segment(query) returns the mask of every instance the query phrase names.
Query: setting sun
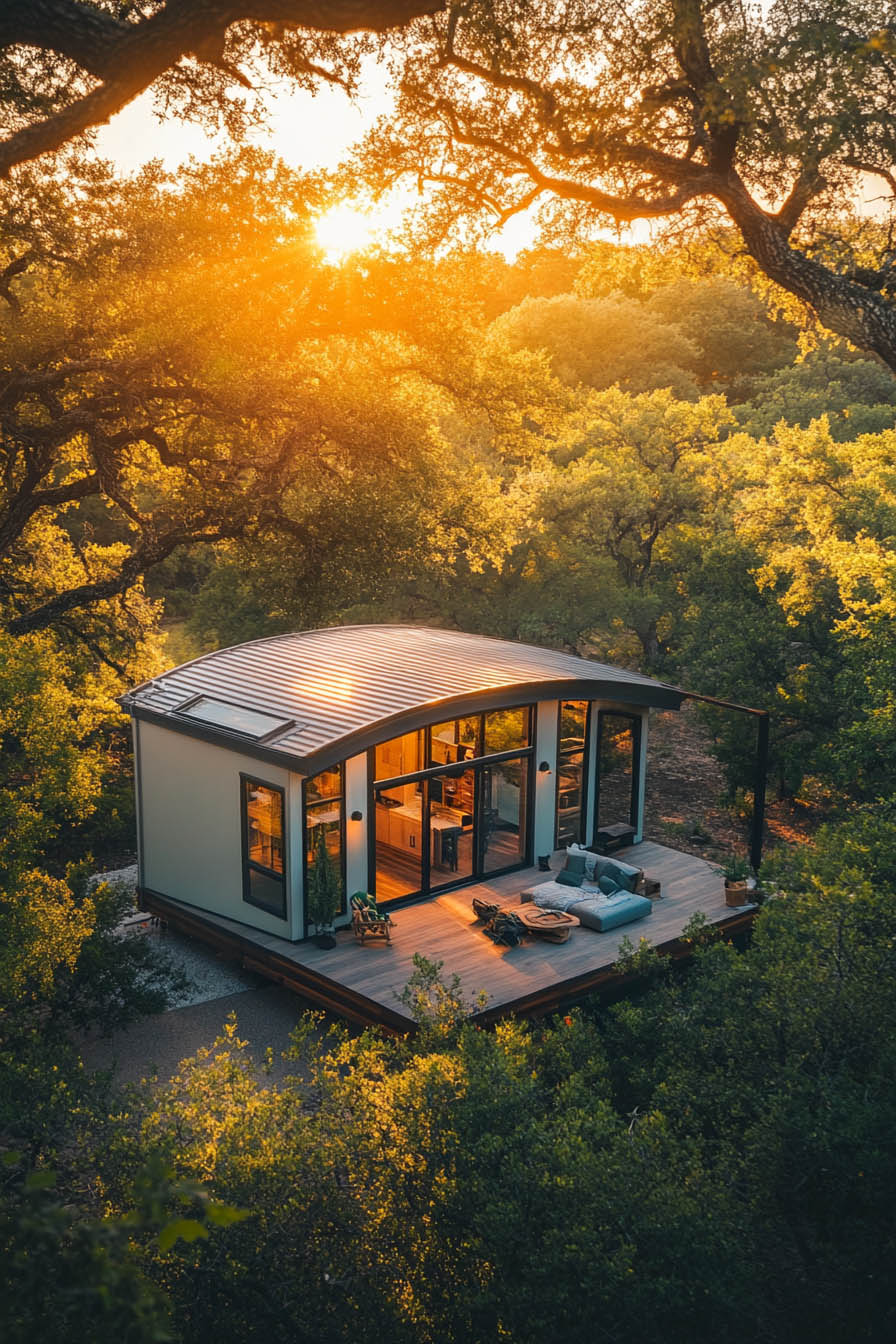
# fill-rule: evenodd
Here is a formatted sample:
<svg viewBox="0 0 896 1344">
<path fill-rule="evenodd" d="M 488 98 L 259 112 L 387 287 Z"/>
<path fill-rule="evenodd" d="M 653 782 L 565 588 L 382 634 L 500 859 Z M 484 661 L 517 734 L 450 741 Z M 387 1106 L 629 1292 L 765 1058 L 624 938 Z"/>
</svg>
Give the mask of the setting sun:
<svg viewBox="0 0 896 1344">
<path fill-rule="evenodd" d="M 352 252 L 361 251 L 370 246 L 381 236 L 384 230 L 383 224 L 368 210 L 361 209 L 348 202 L 343 202 L 327 211 L 316 220 L 315 233 L 318 244 L 322 247 L 328 261 L 339 261 Z"/>
</svg>

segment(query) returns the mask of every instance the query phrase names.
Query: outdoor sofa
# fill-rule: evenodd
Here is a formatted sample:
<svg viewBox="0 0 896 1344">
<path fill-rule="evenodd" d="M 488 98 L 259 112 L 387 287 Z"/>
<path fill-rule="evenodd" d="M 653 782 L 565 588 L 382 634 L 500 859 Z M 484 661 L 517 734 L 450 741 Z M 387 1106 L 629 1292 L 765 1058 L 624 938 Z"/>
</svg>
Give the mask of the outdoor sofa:
<svg viewBox="0 0 896 1344">
<path fill-rule="evenodd" d="M 575 916 L 583 926 L 602 932 L 642 919 L 652 912 L 653 902 L 638 892 L 644 881 L 644 871 L 613 858 L 602 856 L 573 845 L 568 848 L 564 869 L 553 879 L 525 889 L 521 894 L 522 903 L 532 901 L 541 908 L 560 910 Z"/>
</svg>

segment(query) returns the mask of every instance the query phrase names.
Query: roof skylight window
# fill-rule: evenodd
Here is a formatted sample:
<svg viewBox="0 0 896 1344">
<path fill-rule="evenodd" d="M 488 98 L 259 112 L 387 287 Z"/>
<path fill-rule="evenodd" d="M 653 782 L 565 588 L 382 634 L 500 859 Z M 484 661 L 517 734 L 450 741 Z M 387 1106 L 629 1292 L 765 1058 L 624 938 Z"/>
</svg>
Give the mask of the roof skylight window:
<svg viewBox="0 0 896 1344">
<path fill-rule="evenodd" d="M 273 737 L 296 725 L 293 719 L 282 719 L 264 712 L 216 700 L 205 695 L 183 703 L 176 711 L 180 715 L 257 740 Z"/>
</svg>

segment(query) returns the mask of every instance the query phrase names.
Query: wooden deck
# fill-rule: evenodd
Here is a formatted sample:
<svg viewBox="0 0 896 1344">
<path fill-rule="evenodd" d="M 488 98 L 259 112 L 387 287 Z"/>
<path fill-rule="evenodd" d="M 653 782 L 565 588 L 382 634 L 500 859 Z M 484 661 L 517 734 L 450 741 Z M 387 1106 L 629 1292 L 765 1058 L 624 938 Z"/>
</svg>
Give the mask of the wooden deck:
<svg viewBox="0 0 896 1344">
<path fill-rule="evenodd" d="M 336 948 L 322 951 L 311 942 L 294 943 L 149 892 L 141 893 L 143 906 L 178 927 L 339 1015 L 402 1032 L 414 1026 L 397 997 L 413 972 L 413 954 L 443 963 L 443 976 L 459 975 L 468 999 L 485 990 L 489 1001 L 476 1020 L 487 1022 L 509 1013 L 536 1014 L 554 1010 L 593 990 L 621 979 L 613 967 L 626 934 L 635 945 L 642 936 L 659 949 L 683 956 L 687 950 L 677 939 L 694 913 L 702 911 L 708 923 L 732 931 L 749 923 L 757 910 L 752 904 L 735 910 L 725 906 L 722 880 L 708 863 L 698 858 L 648 841 L 618 852 L 617 857 L 640 867 L 662 883 L 662 895 L 647 918 L 604 934 L 583 928 L 574 929 L 566 944 L 552 944 L 529 937 L 517 948 L 496 947 L 483 933 L 470 908 L 473 895 L 513 908 L 522 890 L 548 878 L 534 867 L 445 893 L 395 911 L 392 946 L 378 941 L 359 946 L 350 929 L 338 931 Z M 555 871 L 563 865 L 559 854 L 551 864 Z"/>
</svg>

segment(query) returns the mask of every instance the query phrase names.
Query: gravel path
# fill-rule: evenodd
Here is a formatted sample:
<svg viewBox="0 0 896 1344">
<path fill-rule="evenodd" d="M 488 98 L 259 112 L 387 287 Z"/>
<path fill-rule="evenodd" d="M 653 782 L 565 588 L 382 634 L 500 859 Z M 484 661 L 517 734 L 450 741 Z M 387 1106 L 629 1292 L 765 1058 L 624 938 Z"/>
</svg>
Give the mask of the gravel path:
<svg viewBox="0 0 896 1344">
<path fill-rule="evenodd" d="M 275 1082 L 296 1069 L 283 1062 L 282 1055 L 289 1045 L 289 1037 L 303 1011 L 311 1006 L 289 990 L 263 981 L 263 987 L 223 995 L 143 1019 L 106 1037 L 93 1032 L 82 1038 L 82 1056 L 88 1069 L 112 1069 L 114 1082 L 120 1085 L 155 1078 L 165 1083 L 175 1074 L 181 1061 L 193 1055 L 203 1046 L 210 1047 L 221 1032 L 229 1013 L 236 1012 L 239 1038 L 249 1040 L 252 1057 L 261 1065 L 268 1047 L 273 1051 L 274 1065 L 270 1077 Z"/>
<path fill-rule="evenodd" d="M 291 1070 L 280 1057 L 289 1044 L 289 1036 L 302 1013 L 313 1006 L 307 1001 L 260 976 L 218 958 L 214 951 L 200 942 L 151 922 L 137 908 L 124 922 L 121 930 L 131 936 L 152 939 L 187 976 L 191 985 L 166 1012 L 142 1020 L 104 1037 L 94 1030 L 81 1038 L 84 1063 L 90 1069 L 112 1069 L 116 1084 L 135 1083 L 154 1076 L 164 1083 L 174 1075 L 180 1062 L 204 1046 L 211 1046 L 231 1012 L 236 1012 L 240 1039 L 248 1039 L 253 1057 L 261 1064 L 269 1047 L 274 1054 L 273 1082 Z M 135 866 L 95 875 L 95 881 L 120 882 L 135 890 L 138 872 Z"/>
</svg>

